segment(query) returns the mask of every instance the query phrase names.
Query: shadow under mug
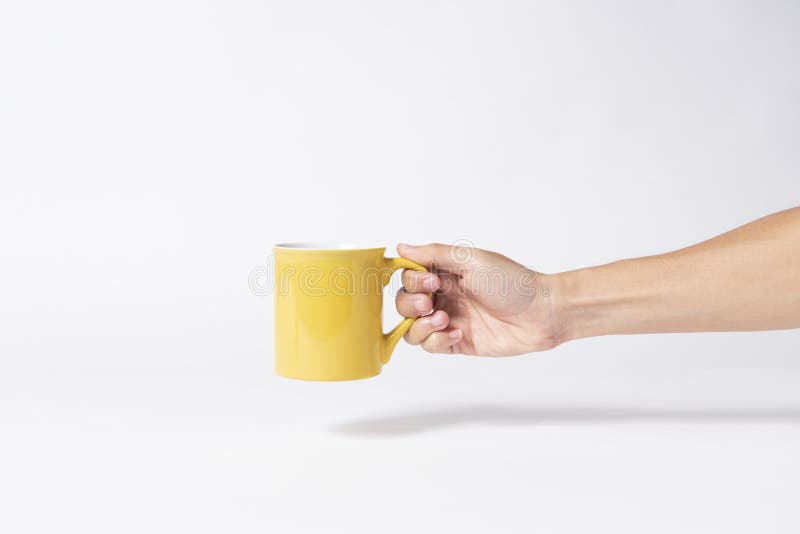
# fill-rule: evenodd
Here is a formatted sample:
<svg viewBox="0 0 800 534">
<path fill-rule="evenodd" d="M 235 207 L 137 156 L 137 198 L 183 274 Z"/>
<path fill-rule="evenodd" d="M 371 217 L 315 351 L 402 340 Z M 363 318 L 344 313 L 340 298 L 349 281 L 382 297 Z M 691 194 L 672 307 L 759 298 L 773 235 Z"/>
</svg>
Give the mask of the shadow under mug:
<svg viewBox="0 0 800 534">
<path fill-rule="evenodd" d="M 392 273 L 401 268 L 428 271 L 424 267 L 404 258 L 385 258 L 385 247 L 365 248 L 309 243 L 287 243 L 274 246 L 275 272 L 275 370 L 277 374 L 294 379 L 328 381 L 362 379 L 377 375 L 388 361 L 394 348 L 416 319 L 407 317 L 388 333 L 382 331 L 383 288 L 389 283 Z"/>
</svg>

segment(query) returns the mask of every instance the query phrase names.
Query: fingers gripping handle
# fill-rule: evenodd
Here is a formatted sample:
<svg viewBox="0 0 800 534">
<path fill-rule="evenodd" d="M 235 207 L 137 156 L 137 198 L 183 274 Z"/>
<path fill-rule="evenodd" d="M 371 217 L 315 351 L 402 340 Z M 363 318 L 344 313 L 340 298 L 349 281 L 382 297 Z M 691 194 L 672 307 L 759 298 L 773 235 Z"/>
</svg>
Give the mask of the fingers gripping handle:
<svg viewBox="0 0 800 534">
<path fill-rule="evenodd" d="M 386 364 L 389 360 L 394 349 L 399 341 L 408 331 L 416 318 L 405 318 L 394 328 L 390 332 L 383 335 L 384 340 L 381 357 L 382 363 Z M 384 286 L 388 284 L 392 273 L 399 269 L 410 269 L 423 272 L 428 272 L 428 269 L 416 263 L 401 257 L 394 258 L 385 258 L 385 264 L 389 272 L 385 280 Z"/>
</svg>

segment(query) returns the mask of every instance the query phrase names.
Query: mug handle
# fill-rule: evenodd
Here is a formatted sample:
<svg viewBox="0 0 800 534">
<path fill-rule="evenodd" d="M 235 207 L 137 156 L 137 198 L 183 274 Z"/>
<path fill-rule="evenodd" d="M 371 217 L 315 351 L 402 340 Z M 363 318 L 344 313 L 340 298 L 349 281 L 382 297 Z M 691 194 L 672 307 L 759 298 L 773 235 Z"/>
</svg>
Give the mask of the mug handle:
<svg viewBox="0 0 800 534">
<path fill-rule="evenodd" d="M 394 349 L 399 341 L 408 331 L 413 323 L 417 318 L 413 318 L 405 318 L 394 328 L 388 333 L 383 334 L 383 347 L 381 357 L 382 364 L 387 364 Z M 402 268 L 406 269 L 410 269 L 422 272 L 430 272 L 425 267 L 405 258 L 399 257 L 384 258 L 385 265 L 388 270 L 387 276 L 385 277 L 384 286 L 388 285 L 391 275 L 397 270 Z"/>
</svg>

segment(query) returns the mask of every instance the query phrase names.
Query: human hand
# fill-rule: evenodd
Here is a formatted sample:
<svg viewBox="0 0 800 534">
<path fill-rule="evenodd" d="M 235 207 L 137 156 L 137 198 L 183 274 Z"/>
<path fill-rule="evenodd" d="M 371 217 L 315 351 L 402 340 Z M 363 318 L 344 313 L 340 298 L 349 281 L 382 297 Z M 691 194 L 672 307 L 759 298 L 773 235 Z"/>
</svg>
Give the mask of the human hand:
<svg viewBox="0 0 800 534">
<path fill-rule="evenodd" d="M 402 274 L 403 287 L 396 297 L 396 308 L 404 317 L 418 317 L 405 337 L 407 342 L 434 353 L 451 353 L 484 356 L 509 356 L 529 352 L 547 350 L 559 344 L 555 318 L 555 310 L 549 276 L 535 272 L 502 255 L 481 249 L 435 244 L 420 246 L 400 244 L 397 248 L 399 255 L 430 268 L 430 273 L 406 270 Z"/>
<path fill-rule="evenodd" d="M 432 272 L 403 271 L 404 290 L 395 298 L 398 311 L 406 317 L 418 317 L 404 338 L 430 352 L 496 356 L 504 356 L 550 349 L 566 341 L 603 335 L 793 329 L 800 328 L 800 206 L 764 217 L 707 241 L 666 254 L 623 260 L 551 275 L 539 274 L 504 256 L 485 250 L 436 244 L 417 247 L 398 245 L 400 255 L 429 268 Z"/>
</svg>

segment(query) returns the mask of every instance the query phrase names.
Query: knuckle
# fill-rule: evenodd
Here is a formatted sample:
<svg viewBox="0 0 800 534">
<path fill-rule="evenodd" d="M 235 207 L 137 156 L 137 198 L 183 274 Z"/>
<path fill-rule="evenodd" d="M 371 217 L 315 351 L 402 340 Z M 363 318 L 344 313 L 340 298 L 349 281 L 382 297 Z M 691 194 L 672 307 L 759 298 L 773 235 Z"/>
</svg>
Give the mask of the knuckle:
<svg viewBox="0 0 800 534">
<path fill-rule="evenodd" d="M 434 252 L 440 254 L 446 252 L 450 249 L 450 246 L 442 243 L 437 242 L 429 245 Z"/>
<path fill-rule="evenodd" d="M 415 292 L 418 286 L 418 282 L 417 277 L 410 273 L 404 274 L 403 279 L 403 285 L 406 290 L 410 292 Z"/>
<path fill-rule="evenodd" d="M 405 299 L 398 299 L 395 304 L 396 309 L 402 316 L 407 317 L 416 317 L 417 315 L 415 307 L 412 303 Z"/>
</svg>

